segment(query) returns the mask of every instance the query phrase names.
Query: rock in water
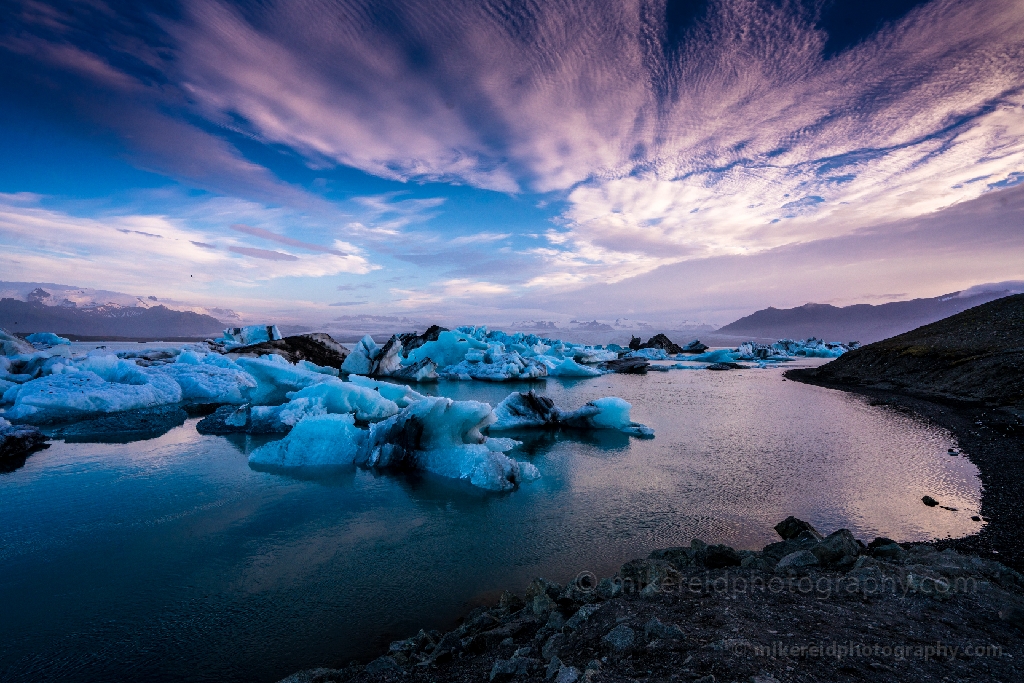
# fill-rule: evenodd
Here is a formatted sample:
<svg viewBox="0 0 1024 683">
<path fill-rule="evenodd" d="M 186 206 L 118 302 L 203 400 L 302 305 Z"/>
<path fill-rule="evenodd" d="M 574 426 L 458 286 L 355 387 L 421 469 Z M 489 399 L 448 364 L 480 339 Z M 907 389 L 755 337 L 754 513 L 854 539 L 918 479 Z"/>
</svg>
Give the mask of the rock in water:
<svg viewBox="0 0 1024 683">
<path fill-rule="evenodd" d="M 650 366 L 650 364 L 646 358 L 630 357 L 611 361 L 608 361 L 598 364 L 601 369 L 611 372 L 623 374 L 646 374 Z"/>
<path fill-rule="evenodd" d="M 347 350 L 327 333 L 311 333 L 271 340 L 232 349 L 229 355 L 258 357 L 267 354 L 273 354 L 281 356 L 293 364 L 303 360 L 310 362 L 322 367 L 330 367 L 340 370 L 348 354 Z"/>
<path fill-rule="evenodd" d="M 35 427 L 24 425 L 13 425 L 4 418 L 0 418 L 0 472 L 12 471 L 23 465 L 27 456 L 36 451 L 47 447 L 48 438 Z"/>
<path fill-rule="evenodd" d="M 779 536 L 786 540 L 792 540 L 797 538 L 801 533 L 805 531 L 809 532 L 819 540 L 824 537 L 809 523 L 791 516 L 789 516 L 774 527 Z"/>
</svg>

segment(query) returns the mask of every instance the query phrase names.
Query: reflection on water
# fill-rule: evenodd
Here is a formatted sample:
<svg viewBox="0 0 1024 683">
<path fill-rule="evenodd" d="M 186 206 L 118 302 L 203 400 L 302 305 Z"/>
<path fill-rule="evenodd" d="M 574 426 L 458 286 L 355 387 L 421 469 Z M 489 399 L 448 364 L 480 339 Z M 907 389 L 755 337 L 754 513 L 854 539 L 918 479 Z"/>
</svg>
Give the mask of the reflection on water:
<svg viewBox="0 0 1024 683">
<path fill-rule="evenodd" d="M 515 457 L 532 461 L 544 476 L 516 491 L 498 495 L 430 475 L 380 473 L 350 468 L 284 474 L 250 469 L 246 455 L 269 437 L 200 437 L 192 419 L 156 438 L 127 444 L 57 443 L 0 477 L 0 598 L 5 616 L 0 622 L 0 680 L 102 681 L 131 675 L 144 680 L 274 681 L 301 667 L 342 664 L 422 627 L 446 627 L 470 605 L 507 587 L 521 590 L 535 574 L 563 581 L 583 568 L 609 576 L 622 561 L 696 537 L 749 549 L 773 540 L 772 524 L 793 513 L 827 532 L 845 526 L 864 539 L 879 535 L 911 540 L 972 533 L 980 496 L 976 469 L 964 458 L 945 455 L 952 442 L 944 431 L 840 392 L 783 381 L 778 369 L 734 372 L 670 372 L 643 376 L 612 375 L 584 382 L 549 381 L 516 386 L 480 383 L 441 383 L 428 392 L 497 403 L 512 390 L 538 389 L 569 410 L 600 396 L 619 395 L 634 404 L 633 419 L 656 428 L 654 440 L 635 440 L 619 433 L 519 432 Z M 919 502 L 925 493 L 960 511 L 927 508 Z"/>
</svg>

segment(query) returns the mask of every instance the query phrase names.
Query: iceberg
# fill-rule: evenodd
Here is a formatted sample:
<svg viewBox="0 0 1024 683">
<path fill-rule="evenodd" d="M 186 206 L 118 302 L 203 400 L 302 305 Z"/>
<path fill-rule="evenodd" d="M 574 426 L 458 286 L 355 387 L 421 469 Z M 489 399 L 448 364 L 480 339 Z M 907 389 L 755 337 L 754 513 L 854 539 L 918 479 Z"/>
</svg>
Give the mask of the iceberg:
<svg viewBox="0 0 1024 683">
<path fill-rule="evenodd" d="M 363 375 L 369 375 L 375 370 L 376 364 L 375 362 L 380 354 L 380 349 L 373 340 L 370 335 L 366 335 L 359 341 L 346 358 L 341 367 L 341 371 L 345 373 Z"/>
<path fill-rule="evenodd" d="M 512 393 L 495 408 L 496 421 L 490 425 L 490 431 L 503 431 L 530 428 L 612 429 L 643 438 L 653 438 L 655 432 L 650 428 L 630 420 L 631 404 L 618 397 L 606 397 L 589 402 L 575 411 L 567 412 L 557 407 L 551 399 L 531 391 L 526 393 Z"/>
<path fill-rule="evenodd" d="M 189 351 L 185 351 L 179 354 L 175 362 L 156 366 L 152 371 L 171 377 L 181 388 L 183 401 L 195 404 L 241 404 L 248 403 L 258 383 L 254 377 L 229 359 L 215 354 L 199 354 Z"/>
<path fill-rule="evenodd" d="M 305 361 L 295 364 L 291 364 L 281 356 L 270 354 L 259 358 L 242 357 L 232 361 L 256 380 L 257 386 L 250 397 L 254 405 L 271 405 L 283 403 L 287 398 L 287 394 L 332 379 L 333 375 L 329 373 L 330 368 L 321 368 Z"/>
<path fill-rule="evenodd" d="M 260 447 L 250 455 L 249 463 L 256 466 L 287 468 L 352 464 L 372 468 L 390 468 L 428 471 L 445 477 L 462 480 L 487 490 L 504 491 L 514 489 L 519 483 L 539 478 L 539 472 L 532 464 L 511 459 L 504 453 L 519 444 L 511 439 L 489 439 L 480 431 L 495 419 L 489 404 L 472 401 L 458 401 L 437 397 L 427 397 L 409 405 L 396 415 L 365 430 L 358 428 L 352 415 L 331 415 L 313 416 L 300 420 L 283 440 Z"/>
<path fill-rule="evenodd" d="M 303 399 L 312 399 L 320 402 L 326 412 L 336 414 L 354 414 L 356 420 L 364 422 L 376 422 L 398 414 L 399 408 L 395 402 L 385 397 L 374 388 L 364 387 L 352 382 L 344 382 L 338 379 L 330 378 L 320 383 L 286 394 L 291 402 Z"/>
<path fill-rule="evenodd" d="M 395 384 L 380 381 L 357 375 L 349 375 L 348 381 L 359 386 L 375 390 L 379 392 L 381 396 L 395 402 L 399 408 L 404 408 L 416 401 L 421 400 L 426 397 L 415 391 L 407 385 Z"/>
<path fill-rule="evenodd" d="M 484 351 L 468 351 L 463 362 L 443 368 L 440 374 L 443 378 L 458 379 L 466 378 L 487 381 L 530 380 L 546 377 L 548 373 L 548 367 L 536 358 L 524 358 L 517 351 L 503 352 L 503 345 L 496 345 Z"/>
<path fill-rule="evenodd" d="M 600 376 L 606 373 L 597 368 L 585 366 L 578 363 L 572 358 L 567 358 L 560 362 L 553 359 L 548 363 L 548 357 L 540 357 L 547 367 L 547 374 L 554 377 L 575 378 L 587 378 Z"/>
<path fill-rule="evenodd" d="M 282 336 L 276 325 L 253 325 L 241 327 L 233 327 L 225 329 L 222 337 L 210 341 L 215 344 L 223 346 L 225 350 L 271 341 L 280 340 Z"/>
<path fill-rule="evenodd" d="M 4 401 L 15 404 L 6 411 L 6 416 L 13 419 L 37 424 L 67 421 L 98 413 L 109 413 L 146 408 L 181 402 L 182 390 L 175 380 L 158 372 L 144 368 L 111 355 L 91 355 L 73 364 L 56 366 L 50 374 L 11 388 L 4 394 Z"/>
<path fill-rule="evenodd" d="M 250 465 L 272 468 L 295 468 L 352 465 L 366 437 L 366 431 L 356 427 L 352 415 L 325 414 L 306 418 L 297 423 L 285 438 L 259 447 L 250 454 L 248 461 Z"/>
<path fill-rule="evenodd" d="M 34 333 L 26 336 L 25 340 L 34 346 L 45 348 L 61 345 L 71 345 L 70 340 L 49 332 L 44 332 L 40 333 Z"/>
<path fill-rule="evenodd" d="M 643 358 L 649 360 L 669 360 L 669 355 L 665 350 L 660 348 L 641 348 L 643 349 L 634 350 L 628 353 L 625 357 L 636 358 Z"/>
<path fill-rule="evenodd" d="M 35 352 L 35 348 L 27 342 L 11 334 L 6 330 L 0 328 L 0 352 L 3 356 L 10 357 L 21 355 L 30 355 Z"/>
</svg>

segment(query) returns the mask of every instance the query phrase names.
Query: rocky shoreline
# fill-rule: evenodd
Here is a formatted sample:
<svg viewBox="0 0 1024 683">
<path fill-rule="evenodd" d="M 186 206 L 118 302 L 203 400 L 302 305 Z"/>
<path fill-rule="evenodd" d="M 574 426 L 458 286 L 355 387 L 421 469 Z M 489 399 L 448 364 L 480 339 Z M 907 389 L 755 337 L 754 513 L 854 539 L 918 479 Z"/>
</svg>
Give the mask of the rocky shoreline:
<svg viewBox="0 0 1024 683">
<path fill-rule="evenodd" d="M 742 551 L 694 540 L 690 546 L 653 551 L 648 558 L 626 562 L 615 576 L 599 580 L 585 572 L 565 586 L 536 578 L 521 596 L 506 591 L 494 607 L 476 609 L 449 633 L 425 632 L 391 643 L 389 650 L 367 664 L 353 663 L 342 669 L 313 669 L 290 676 L 283 683 L 341 683 L 347 681 L 488 681 L 541 680 L 569 683 L 581 681 L 754 681 L 895 681 L 918 680 L 1003 681 L 1024 680 L 1024 576 L 997 562 L 924 543 L 902 544 L 879 538 L 866 545 L 841 529 L 824 538 L 808 524 L 790 517 L 775 528 L 783 539 L 758 551 Z"/>
</svg>

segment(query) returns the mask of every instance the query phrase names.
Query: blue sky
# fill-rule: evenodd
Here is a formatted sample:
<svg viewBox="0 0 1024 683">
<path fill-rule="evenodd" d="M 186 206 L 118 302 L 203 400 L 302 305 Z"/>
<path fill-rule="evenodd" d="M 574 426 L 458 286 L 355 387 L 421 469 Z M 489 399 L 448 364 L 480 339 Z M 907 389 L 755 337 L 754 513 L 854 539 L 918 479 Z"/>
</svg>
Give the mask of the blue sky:
<svg viewBox="0 0 1024 683">
<path fill-rule="evenodd" d="M 231 307 L 249 314 L 314 321 L 341 314 L 404 314 L 467 321 L 628 317 L 722 323 L 759 307 L 933 296 L 983 282 L 1022 279 L 1024 245 L 1018 184 L 1024 179 L 1024 6 L 1011 0 L 900 2 L 706 0 L 701 2 L 319 1 L 235 3 L 197 2 L 18 2 L 0 30 L 0 247 L 0 280 L 57 282 Z"/>
</svg>

